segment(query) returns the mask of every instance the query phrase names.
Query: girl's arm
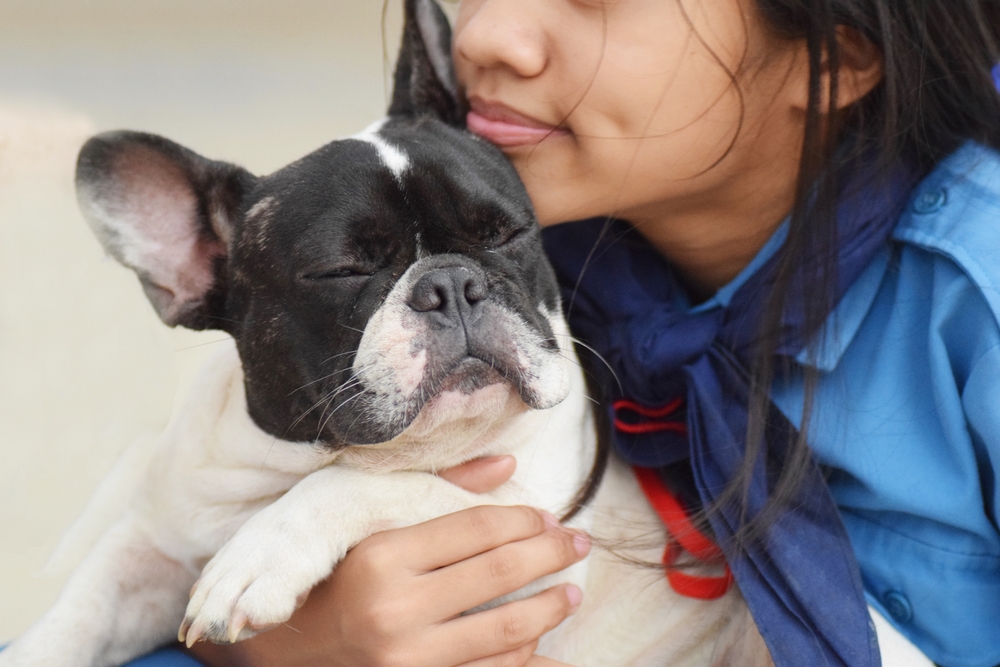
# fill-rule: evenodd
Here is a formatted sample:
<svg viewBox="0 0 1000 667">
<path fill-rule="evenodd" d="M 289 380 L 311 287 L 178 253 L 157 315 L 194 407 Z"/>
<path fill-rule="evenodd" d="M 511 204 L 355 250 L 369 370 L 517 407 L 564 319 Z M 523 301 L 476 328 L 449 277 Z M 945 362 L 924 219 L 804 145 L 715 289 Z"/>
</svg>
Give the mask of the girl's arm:
<svg viewBox="0 0 1000 667">
<path fill-rule="evenodd" d="M 520 507 L 477 507 L 407 528 L 377 533 L 352 549 L 327 580 L 318 585 L 288 623 L 229 647 L 197 643 L 190 653 L 210 667 L 354 667 L 358 665 L 506 667 L 558 667 L 560 663 L 533 656 L 539 637 L 576 610 L 581 595 L 574 586 L 559 586 L 529 598 L 469 616 L 459 616 L 461 612 L 519 588 L 540 577 L 566 568 L 584 556 L 590 543 L 537 510 Z M 512 457 L 479 460 L 441 474 L 469 491 L 485 493 L 509 479 L 516 464 Z"/>
</svg>

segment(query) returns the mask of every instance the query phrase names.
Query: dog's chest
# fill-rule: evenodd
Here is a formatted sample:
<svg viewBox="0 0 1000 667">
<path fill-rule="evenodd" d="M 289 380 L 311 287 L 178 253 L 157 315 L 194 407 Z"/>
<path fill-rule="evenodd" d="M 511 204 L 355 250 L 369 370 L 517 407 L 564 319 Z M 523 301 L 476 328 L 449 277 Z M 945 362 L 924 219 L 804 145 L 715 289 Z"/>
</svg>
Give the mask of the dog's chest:
<svg viewBox="0 0 1000 667">
<path fill-rule="evenodd" d="M 581 608 L 542 640 L 541 653 L 561 662 L 588 667 L 627 665 L 631 667 L 683 667 L 712 664 L 721 643 L 717 639 L 731 621 L 741 599 L 735 589 L 719 600 L 704 601 L 678 595 L 669 585 L 659 564 L 667 538 L 664 527 L 644 497 L 630 469 L 613 457 L 602 485 L 588 512 L 596 547 L 590 556 Z"/>
</svg>

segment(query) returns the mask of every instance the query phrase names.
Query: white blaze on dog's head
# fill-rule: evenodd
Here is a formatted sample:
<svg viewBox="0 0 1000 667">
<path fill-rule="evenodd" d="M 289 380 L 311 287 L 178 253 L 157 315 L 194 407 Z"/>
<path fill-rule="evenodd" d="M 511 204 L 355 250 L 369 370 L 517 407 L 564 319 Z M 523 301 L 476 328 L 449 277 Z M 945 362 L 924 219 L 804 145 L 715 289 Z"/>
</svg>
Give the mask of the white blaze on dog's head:
<svg viewBox="0 0 1000 667">
<path fill-rule="evenodd" d="M 375 148 L 384 166 L 393 174 L 397 181 L 401 181 L 402 177 L 410 166 L 410 162 L 407 156 L 398 148 L 390 144 L 379 134 L 379 130 L 385 125 L 388 119 L 382 119 L 372 124 L 360 133 L 349 138 L 370 144 Z"/>
</svg>

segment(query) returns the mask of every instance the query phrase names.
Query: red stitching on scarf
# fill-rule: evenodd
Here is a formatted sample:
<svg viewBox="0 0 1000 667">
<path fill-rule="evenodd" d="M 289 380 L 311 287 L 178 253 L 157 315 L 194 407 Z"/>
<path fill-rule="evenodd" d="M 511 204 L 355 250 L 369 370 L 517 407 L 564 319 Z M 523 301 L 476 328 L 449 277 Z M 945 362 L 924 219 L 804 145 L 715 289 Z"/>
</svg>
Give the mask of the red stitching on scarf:
<svg viewBox="0 0 1000 667">
<path fill-rule="evenodd" d="M 687 435 L 687 427 L 684 421 L 662 419 L 677 412 L 684 404 L 684 398 L 677 398 L 659 408 L 650 408 L 627 399 L 621 399 L 614 402 L 613 407 L 616 414 L 614 421 L 615 428 L 624 433 L 631 434 L 644 434 L 669 431 L 683 435 Z M 630 423 L 623 420 L 617 415 L 622 411 L 628 411 L 651 420 L 637 423 Z"/>
<path fill-rule="evenodd" d="M 676 398 L 665 405 L 657 408 L 650 408 L 633 401 L 626 399 L 620 399 L 613 404 L 614 410 L 626 409 L 648 418 L 660 418 L 668 416 L 680 408 L 684 402 L 684 398 Z"/>
</svg>

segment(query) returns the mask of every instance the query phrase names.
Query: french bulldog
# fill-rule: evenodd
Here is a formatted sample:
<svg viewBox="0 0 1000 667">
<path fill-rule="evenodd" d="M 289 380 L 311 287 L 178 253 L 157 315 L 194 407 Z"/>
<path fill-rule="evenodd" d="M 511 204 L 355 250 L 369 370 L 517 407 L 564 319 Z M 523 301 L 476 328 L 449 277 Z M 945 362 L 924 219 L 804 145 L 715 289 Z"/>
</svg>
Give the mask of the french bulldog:
<svg viewBox="0 0 1000 667">
<path fill-rule="evenodd" d="M 586 561 L 517 592 L 521 597 L 570 580 L 584 588 L 584 603 L 576 614 L 544 638 L 539 652 L 574 665 L 764 665 L 770 659 L 736 589 L 712 602 L 678 596 L 659 571 L 631 561 L 657 561 L 668 537 L 627 468 L 611 459 L 594 501 L 582 507 L 597 458 L 594 416 L 530 201 L 515 171 L 498 150 L 464 130 L 464 110 L 450 59 L 450 27 L 434 0 L 407 0 L 404 38 L 388 117 L 355 136 L 333 142 L 270 175 L 258 177 L 233 164 L 209 160 L 160 136 L 117 131 L 92 138 L 80 152 L 76 186 L 84 215 L 108 253 L 135 273 L 159 317 L 169 326 L 221 330 L 231 335 L 166 429 L 138 494 L 71 577 L 54 607 L 0 655 L 0 667 L 94 667 L 120 664 L 181 637 L 221 642 L 240 640 L 288 619 L 309 590 L 328 575 L 351 547 L 378 530 L 412 524 L 480 504 L 530 505 L 548 510 L 617 549 L 595 551 Z M 490 494 L 472 495 L 432 473 L 478 457 L 512 453 L 519 462 L 514 478 Z"/>
</svg>

